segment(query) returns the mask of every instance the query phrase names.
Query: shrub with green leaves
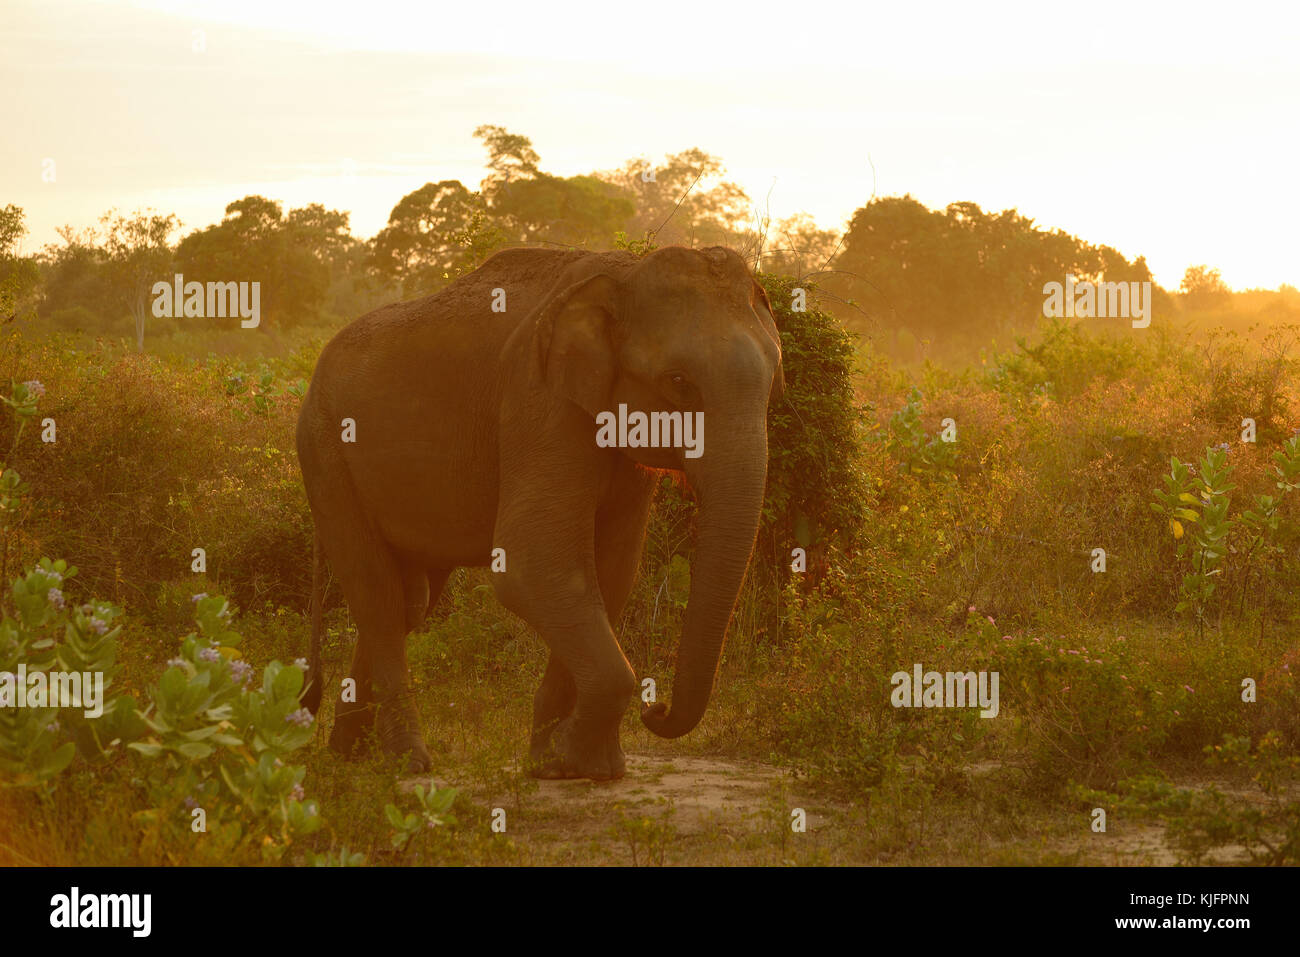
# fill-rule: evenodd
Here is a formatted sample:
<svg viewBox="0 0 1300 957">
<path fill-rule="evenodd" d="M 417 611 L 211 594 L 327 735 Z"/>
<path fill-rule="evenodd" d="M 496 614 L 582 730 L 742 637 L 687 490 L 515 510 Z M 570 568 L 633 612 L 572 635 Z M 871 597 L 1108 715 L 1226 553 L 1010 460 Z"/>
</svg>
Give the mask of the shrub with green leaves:
<svg viewBox="0 0 1300 957">
<path fill-rule="evenodd" d="M 1042 323 L 1040 341 L 1031 347 L 1026 337 L 1015 337 L 1016 350 L 995 354 L 987 375 L 988 382 L 1000 391 L 1028 396 L 1049 395 L 1059 400 L 1067 400 L 1078 395 L 1097 381 L 1114 381 L 1141 369 L 1149 359 L 1131 339 L 1092 333 L 1085 326 L 1062 319 L 1048 319 Z"/>
<path fill-rule="evenodd" d="M 1176 543 L 1176 557 L 1183 572 L 1175 612 L 1190 612 L 1201 634 L 1216 606 L 1222 615 L 1226 601 L 1220 583 L 1227 579 L 1237 584 L 1237 615 L 1243 614 L 1251 582 L 1258 577 L 1265 592 L 1277 573 L 1278 563 L 1286 551 L 1279 542 L 1285 531 L 1295 536 L 1295 527 L 1287 528 L 1283 504 L 1300 485 L 1300 435 L 1296 435 L 1273 453 L 1271 476 L 1278 495 L 1255 493 L 1249 506 L 1235 515 L 1230 514 L 1233 466 L 1228 460 L 1229 445 L 1210 447 L 1196 467 L 1172 457 L 1163 490 L 1157 490 L 1151 508 L 1164 518 Z"/>
<path fill-rule="evenodd" d="M 136 817 L 155 844 L 168 845 L 197 830 L 214 835 L 216 858 L 238 863 L 250 851 L 266 863 L 278 860 L 293 841 L 320 828 L 318 805 L 302 792 L 305 767 L 286 763 L 285 757 L 311 740 L 313 718 L 299 703 L 305 663 L 267 665 L 258 684 L 253 669 L 237 655 L 240 636 L 229 627 L 230 608 L 222 596 L 198 596 L 198 631 L 183 639 L 181 651 L 150 691 L 152 704 L 142 712 L 131 697 L 107 698 L 101 715 L 86 716 L 81 708 L 0 708 L 0 767 L 9 786 L 36 788 L 46 796 L 78 753 L 97 762 L 126 747 L 150 760 L 140 771 L 149 806 Z M 12 595 L 17 614 L 0 622 L 0 672 L 15 672 L 21 661 L 28 673 L 58 671 L 101 672 L 106 689 L 114 672 L 120 611 L 108 603 L 92 602 L 76 607 L 64 599 L 60 587 L 77 570 L 44 559 L 39 567 L 14 583 Z M 201 829 L 192 812 L 202 809 Z"/>
<path fill-rule="evenodd" d="M 99 759 L 132 733 L 136 724 L 131 699 L 89 700 L 91 690 L 83 685 L 87 677 L 97 685 L 96 692 L 106 696 L 114 675 L 120 609 L 110 603 L 94 600 L 78 604 L 65 593 L 78 570 L 65 562 L 44 558 L 26 575 L 13 581 L 10 592 L 0 603 L 0 674 L 18 699 L 20 668 L 28 685 L 35 674 L 47 692 L 45 707 L 18 706 L 19 701 L 0 701 L 0 769 L 5 775 L 0 784 L 36 787 L 46 799 L 57 775 L 72 763 L 78 752 L 88 759 Z M 0 465 L 0 535 L 4 535 L 0 574 L 4 573 L 9 558 L 10 540 L 21 520 L 21 507 L 29 489 L 14 470 Z M 45 386 L 34 380 L 21 383 L 11 380 L 9 396 L 0 396 L 15 422 L 10 454 L 16 449 L 27 422 L 34 418 Z M 66 708 L 54 700 L 54 675 L 76 677 L 76 685 L 59 680 L 60 693 L 80 688 L 80 701 Z"/>
<path fill-rule="evenodd" d="M 864 797 L 893 771 L 902 730 L 889 704 L 888 676 L 873 655 L 862 654 L 863 637 L 855 624 L 853 602 L 815 593 L 801 597 L 793 583 L 787 586 L 783 614 L 786 641 L 782 648 L 782 666 L 764 680 L 756 691 L 754 709 L 765 740 L 773 742 L 775 757 L 802 773 L 850 790 Z"/>
<path fill-rule="evenodd" d="M 299 702 L 306 662 L 268 664 L 257 685 L 253 668 L 239 656 L 240 635 L 231 628 L 231 610 L 224 596 L 195 595 L 198 630 L 185 636 L 179 652 L 150 691 L 151 705 L 141 712 L 131 697 L 87 701 L 86 677 L 105 698 L 115 673 L 121 609 L 99 599 L 77 603 L 66 593 L 78 569 L 44 557 L 28 574 L 14 581 L 6 601 L 0 603 L 0 677 L 16 686 L 16 674 L 35 675 L 53 691 L 53 675 L 80 677 L 77 686 L 60 676 L 60 701 L 48 698 L 42 707 L 16 706 L 18 702 L 0 701 L 0 783 L 33 790 L 47 806 L 60 775 L 79 753 L 90 762 L 120 756 L 121 745 L 149 760 L 141 775 L 128 778 L 130 787 L 142 786 L 150 803 L 135 817 L 156 848 L 174 847 L 180 834 L 207 833 L 216 858 L 235 863 L 253 852 L 263 861 L 277 861 L 293 841 L 320 828 L 319 808 L 302 791 L 305 768 L 283 760 L 311 740 L 314 718 Z M 11 384 L 11 395 L 3 400 L 15 418 L 14 447 L 44 390 L 38 383 Z M 12 471 L 0 469 L 4 509 L 0 513 L 6 538 L 16 527 L 20 512 L 13 505 L 25 492 Z M 62 691 L 81 686 L 80 701 L 64 702 Z"/>
<path fill-rule="evenodd" d="M 232 840 L 257 839 L 265 858 L 276 860 L 294 840 L 321 827 L 317 802 L 306 799 L 302 786 L 306 768 L 285 763 L 286 757 L 312 740 L 314 719 L 299 701 L 306 664 L 302 659 L 290 666 L 273 661 L 264 670 L 259 684 L 253 668 L 239 656 L 240 635 L 230 627 L 231 612 L 225 597 L 196 595 L 198 631 L 189 634 L 152 692 L 153 706 L 141 715 L 149 733 L 129 746 L 157 764 L 150 770 L 151 796 L 156 806 L 202 808 L 209 828 L 230 829 Z"/>
<path fill-rule="evenodd" d="M 18 437 L 23 419 L 0 414 L 0 460 L 33 488 L 10 513 L 23 521 L 21 529 L 8 533 L 10 572 L 0 568 L 3 583 L 44 554 L 66 557 L 78 565 L 87 592 L 121 603 L 132 597 L 130 612 L 145 626 L 164 624 L 152 617 L 161 589 L 189 577 L 194 546 L 207 549 L 209 575 L 221 591 L 250 613 L 258 613 L 266 601 L 306 609 L 310 586 L 311 521 L 292 439 L 298 407 L 318 346 L 288 357 L 251 361 L 216 356 L 200 362 L 128 354 L 110 343 L 86 352 L 70 348 L 61 340 L 33 342 L 12 334 L 0 336 L 0 382 L 23 379 L 39 368 L 46 394 L 39 396 L 40 411 Z M 57 420 L 57 443 L 41 442 L 41 422 L 46 415 Z M 33 379 L 14 402 L 25 411 L 40 388 Z M 338 590 L 329 590 L 330 602 L 342 602 Z"/>
<path fill-rule="evenodd" d="M 867 513 L 867 481 L 862 450 L 867 410 L 857 399 L 853 385 L 855 366 L 854 338 L 834 316 L 815 307 L 794 312 L 795 288 L 802 288 L 809 299 L 816 291 L 811 282 L 762 272 L 757 277 L 768 296 L 781 341 L 785 389 L 783 401 L 774 404 L 768 414 L 769 465 L 761 534 L 808 547 L 811 542 L 832 539 L 851 546 Z"/>
<path fill-rule="evenodd" d="M 77 574 L 77 568 L 46 558 L 25 576 L 13 581 L 8 604 L 0 621 L 0 677 L 16 682 L 20 664 L 26 675 L 41 674 L 47 687 L 52 686 L 51 673 L 101 674 L 105 698 L 114 673 L 120 610 L 108 603 L 95 601 L 77 605 L 64 596 L 68 581 Z M 52 781 L 80 753 L 87 759 L 100 759 L 135 728 L 132 700 L 113 698 L 98 702 L 102 714 L 87 718 L 87 688 L 82 690 L 82 707 L 17 707 L 15 702 L 0 702 L 0 785 L 51 787 Z"/>
<path fill-rule="evenodd" d="M 1004 707 L 1016 743 L 1025 750 L 1030 777 L 1037 786 L 1052 790 L 1071 779 L 1094 782 L 1111 779 L 1147 756 L 1164 741 L 1169 729 L 1160 694 L 1143 677 L 1127 643 L 1122 638 L 1090 648 L 1084 643 L 1042 635 L 1009 636 L 996 658 L 996 669 L 1002 675 Z"/>
<path fill-rule="evenodd" d="M 421 785 L 415 785 L 414 792 L 416 810 L 405 814 L 394 804 L 390 803 L 385 806 L 385 814 L 393 829 L 390 841 L 395 849 L 404 850 L 421 834 L 441 828 L 456 826 L 457 820 L 451 812 L 459 791 L 453 788 L 439 789 L 431 782 L 428 791 Z"/>
<path fill-rule="evenodd" d="M 1215 576 L 1222 574 L 1220 563 L 1227 553 L 1227 539 L 1230 529 L 1228 514 L 1230 503 L 1229 492 L 1235 487 L 1228 482 L 1233 467 L 1227 463 L 1226 448 L 1209 448 L 1201 462 L 1199 474 L 1194 474 L 1193 468 L 1173 457 L 1170 472 L 1165 478 L 1165 490 L 1156 492 L 1158 501 L 1152 505 L 1153 509 L 1167 518 L 1171 532 L 1178 541 L 1176 553 L 1179 562 L 1190 570 L 1183 575 L 1176 612 L 1191 611 L 1199 632 L 1203 632 L 1216 587 Z"/>
<path fill-rule="evenodd" d="M 1255 493 L 1251 507 L 1242 511 L 1238 518 L 1241 539 L 1242 571 L 1238 612 L 1243 610 L 1256 570 L 1263 589 L 1274 581 L 1278 573 L 1278 564 L 1285 557 L 1286 549 L 1281 541 L 1284 530 L 1283 504 L 1300 486 L 1300 435 L 1293 435 L 1272 457 L 1273 466 L 1271 474 L 1278 495 Z M 1293 526 L 1290 530 L 1294 536 L 1295 530 Z"/>
<path fill-rule="evenodd" d="M 940 435 L 927 432 L 923 424 L 923 397 L 919 389 L 914 386 L 905 405 L 891 416 L 887 430 L 882 437 L 887 442 L 887 450 L 896 461 L 899 470 L 905 472 L 930 473 L 951 473 L 956 467 L 957 452 L 955 443 L 943 441 Z"/>
</svg>

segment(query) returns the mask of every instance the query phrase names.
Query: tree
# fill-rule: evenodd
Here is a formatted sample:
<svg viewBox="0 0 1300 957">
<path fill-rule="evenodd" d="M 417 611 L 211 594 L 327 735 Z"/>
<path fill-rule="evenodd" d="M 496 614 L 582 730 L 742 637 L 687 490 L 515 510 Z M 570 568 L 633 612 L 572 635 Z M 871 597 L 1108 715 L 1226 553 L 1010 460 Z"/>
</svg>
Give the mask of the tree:
<svg viewBox="0 0 1300 957">
<path fill-rule="evenodd" d="M 1219 269 L 1209 269 L 1205 264 L 1188 267 L 1180 284 L 1180 290 L 1186 298 L 1187 305 L 1194 309 L 1203 310 L 1213 309 L 1222 305 L 1231 297 L 1231 291 L 1223 281 Z"/>
<path fill-rule="evenodd" d="M 137 210 L 128 217 L 111 211 L 102 217 L 106 274 L 112 302 L 130 312 L 135 324 L 138 351 L 143 353 L 145 322 L 151 311 L 151 290 L 156 282 L 168 280 L 173 253 L 168 238 L 181 224 L 173 214 L 162 216 L 151 210 Z"/>
<path fill-rule="evenodd" d="M 1114 248 L 1092 246 L 1060 230 L 1044 231 L 1013 209 L 992 214 L 969 202 L 952 203 L 942 211 L 929 209 L 910 196 L 877 198 L 854 212 L 832 275 L 823 280 L 827 290 L 840 298 L 857 302 L 904 341 L 906 337 L 941 339 L 948 352 L 1031 329 L 1042 316 L 1044 283 L 1072 276 L 1079 280 L 1150 281 L 1150 274 L 1143 259 L 1131 263 Z"/>
<path fill-rule="evenodd" d="M 286 327 L 319 316 L 330 289 L 333 272 L 348 263 L 352 241 L 348 228 L 348 214 L 314 204 L 290 211 L 286 218 L 279 202 L 253 194 L 228 204 L 222 222 L 187 235 L 176 248 L 176 265 L 188 281 L 258 282 L 262 312 L 273 319 L 271 324 Z"/>
<path fill-rule="evenodd" d="M 808 213 L 800 213 L 777 222 L 769 231 L 763 250 L 762 267 L 764 271 L 798 278 L 814 274 L 827 267 L 837 249 L 839 237 L 834 231 L 820 228 Z"/>
<path fill-rule="evenodd" d="M 724 179 L 725 168 L 720 159 L 695 147 L 669 156 L 661 164 L 653 165 L 642 159 L 630 159 L 619 169 L 595 175 L 629 192 L 636 211 L 627 229 L 636 239 L 653 232 L 658 245 L 675 243 L 690 246 L 721 244 L 739 248 L 745 246 L 750 224 L 751 206 L 749 197 L 738 185 Z"/>
<path fill-rule="evenodd" d="M 304 207 L 291 210 L 283 224 L 294 247 L 299 248 L 309 257 L 327 266 L 332 266 L 343 257 L 345 250 L 353 240 L 349 228 L 349 213 L 326 209 L 320 204 L 314 203 Z"/>
<path fill-rule="evenodd" d="M 632 196 L 625 189 L 598 176 L 561 177 L 543 172 L 539 167 L 540 159 L 529 139 L 498 126 L 483 125 L 473 132 L 488 150 L 488 171 L 480 187 L 487 214 L 506 239 L 523 243 L 534 242 L 607 249 L 618 231 L 625 228 L 636 212 Z"/>
<path fill-rule="evenodd" d="M 280 259 L 277 285 L 269 302 L 278 309 L 282 326 L 319 317 L 326 306 L 333 277 L 349 267 L 348 249 L 356 242 L 349 229 L 349 213 L 327 209 L 320 204 L 313 203 L 301 208 L 291 209 L 280 225 L 276 241 L 270 245 Z"/>
<path fill-rule="evenodd" d="M 77 231 L 67 224 L 57 229 L 62 245 L 49 244 L 44 248 L 39 258 L 43 292 L 38 309 L 38 316 L 56 327 L 74 331 L 103 332 L 108 317 L 104 309 L 111 298 L 105 263 L 106 257 L 93 227 Z"/>
<path fill-rule="evenodd" d="M 499 193 L 517 179 L 526 179 L 537 175 L 540 158 L 533 148 L 530 139 L 524 136 L 510 133 L 501 127 L 493 125 L 480 125 L 473 133 L 474 137 L 481 140 L 489 153 L 487 166 L 490 171 L 482 184 L 482 191 L 489 201 L 495 201 Z"/>
<path fill-rule="evenodd" d="M 582 175 L 564 178 L 538 172 L 531 177 L 517 180 L 498 192 L 491 211 L 510 235 L 518 235 L 523 242 L 540 242 L 607 250 L 617 232 L 625 230 L 636 211 L 632 200 L 619 187 L 592 176 Z"/>
<path fill-rule="evenodd" d="M 436 183 L 428 183 L 403 197 L 392 210 L 387 225 L 373 238 L 371 262 L 383 277 L 400 282 L 405 297 L 435 291 L 456 277 L 476 267 L 490 252 L 504 241 L 504 236 L 491 222 L 482 194 L 471 192 L 458 181 L 449 180 Z"/>
<path fill-rule="evenodd" d="M 10 204 L 0 211 L 0 322 L 10 322 L 17 318 L 26 318 L 35 313 L 36 297 L 40 282 L 40 273 L 35 257 L 26 257 L 19 254 L 19 244 L 26 232 L 24 212 L 20 207 Z"/>
</svg>

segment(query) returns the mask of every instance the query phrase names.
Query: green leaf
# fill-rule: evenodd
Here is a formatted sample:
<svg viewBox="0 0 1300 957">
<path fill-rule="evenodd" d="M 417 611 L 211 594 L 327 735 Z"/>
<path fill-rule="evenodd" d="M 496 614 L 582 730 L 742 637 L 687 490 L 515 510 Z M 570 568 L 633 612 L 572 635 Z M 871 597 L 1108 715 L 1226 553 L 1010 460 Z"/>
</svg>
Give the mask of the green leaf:
<svg viewBox="0 0 1300 957">
<path fill-rule="evenodd" d="M 173 701 L 183 694 L 188 683 L 187 674 L 178 666 L 173 666 L 163 673 L 158 686 L 164 700 Z"/>
<path fill-rule="evenodd" d="M 403 816 L 397 807 L 391 803 L 385 806 L 385 813 L 391 825 L 399 830 L 403 828 Z"/>
<path fill-rule="evenodd" d="M 76 752 L 76 748 L 74 742 L 67 742 L 55 751 L 53 753 L 47 766 L 48 773 L 53 774 L 59 773 L 71 763 Z"/>
<path fill-rule="evenodd" d="M 131 742 L 128 747 L 137 751 L 146 757 L 153 758 L 157 757 L 163 753 L 164 749 L 161 745 L 150 742 Z"/>
<path fill-rule="evenodd" d="M 303 682 L 303 672 L 296 666 L 284 666 L 276 675 L 273 682 L 274 695 L 278 698 L 296 698 L 301 690 Z"/>
</svg>

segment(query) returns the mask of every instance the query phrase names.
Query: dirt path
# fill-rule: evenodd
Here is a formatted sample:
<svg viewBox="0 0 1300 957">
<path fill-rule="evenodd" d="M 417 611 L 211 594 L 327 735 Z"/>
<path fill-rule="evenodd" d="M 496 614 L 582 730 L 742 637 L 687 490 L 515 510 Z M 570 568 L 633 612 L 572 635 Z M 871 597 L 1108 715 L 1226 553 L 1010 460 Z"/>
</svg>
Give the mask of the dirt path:
<svg viewBox="0 0 1300 957">
<path fill-rule="evenodd" d="M 503 785 L 491 789 L 451 780 L 446 783 L 462 788 L 474 803 L 506 811 L 506 833 L 530 854 L 534 863 L 650 864 L 778 864 L 803 860 L 821 844 L 829 818 L 844 811 L 812 797 L 805 786 L 779 769 L 752 762 L 696 757 L 664 757 L 627 753 L 627 776 L 611 783 L 580 780 L 528 781 L 517 796 Z M 805 829 L 797 831 L 791 826 L 799 822 Z"/>
<path fill-rule="evenodd" d="M 474 804 L 504 815 L 505 831 L 517 853 L 512 863 L 555 864 L 781 865 L 786 864 L 1033 863 L 1120 866 L 1174 865 L 1180 862 L 1161 824 L 1110 814 L 1106 834 L 1094 834 L 1075 808 L 1044 820 L 1032 837 L 1004 842 L 984 829 L 982 842 L 976 840 L 971 809 L 949 808 L 946 826 L 915 843 L 888 829 L 891 812 L 882 807 L 875 820 L 864 805 L 826 799 L 807 783 L 774 766 L 731 759 L 628 753 L 628 774 L 620 781 L 600 783 L 582 780 L 536 781 L 509 768 L 493 786 L 452 778 L 436 783 L 460 788 Z M 1229 847 L 1214 850 L 1203 863 L 1231 865 L 1250 861 L 1243 848 Z M 1219 790 L 1249 799 L 1254 795 L 1218 784 Z M 988 767 L 972 767 L 973 779 L 989 772 Z M 1187 781 L 1182 786 L 1207 786 L 1209 782 Z M 406 789 L 427 779 L 410 779 Z"/>
</svg>

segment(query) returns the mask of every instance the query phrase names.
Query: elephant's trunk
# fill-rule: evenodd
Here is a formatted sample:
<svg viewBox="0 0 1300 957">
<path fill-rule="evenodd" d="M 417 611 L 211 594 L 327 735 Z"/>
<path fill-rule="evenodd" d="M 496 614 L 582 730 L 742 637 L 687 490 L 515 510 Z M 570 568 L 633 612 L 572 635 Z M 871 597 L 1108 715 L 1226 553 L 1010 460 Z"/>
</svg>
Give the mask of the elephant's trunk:
<svg viewBox="0 0 1300 957">
<path fill-rule="evenodd" d="M 751 416 L 745 423 L 721 421 L 710 430 L 717 448 L 726 442 L 725 450 L 706 452 L 699 460 L 687 460 L 687 475 L 699 499 L 696 550 L 691 570 L 691 586 L 675 673 L 670 710 L 661 702 L 642 710 L 642 722 L 659 737 L 675 738 L 689 733 L 700 722 L 710 698 L 728 626 L 756 539 L 766 479 L 767 445 L 765 417 L 754 423 Z"/>
</svg>

